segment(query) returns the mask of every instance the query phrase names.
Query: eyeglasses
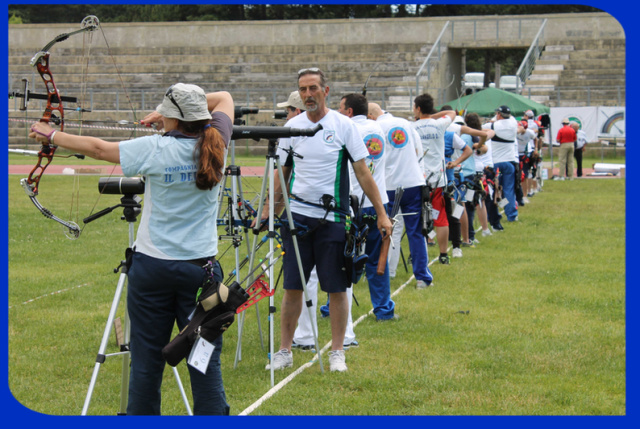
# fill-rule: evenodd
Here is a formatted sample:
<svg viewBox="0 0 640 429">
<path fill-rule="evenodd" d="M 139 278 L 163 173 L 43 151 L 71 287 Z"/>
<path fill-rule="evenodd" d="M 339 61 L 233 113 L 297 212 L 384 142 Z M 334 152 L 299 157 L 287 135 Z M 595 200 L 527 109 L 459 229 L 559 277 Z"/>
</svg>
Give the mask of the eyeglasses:
<svg viewBox="0 0 640 429">
<path fill-rule="evenodd" d="M 184 118 L 184 115 L 179 105 L 174 98 L 172 94 L 172 87 L 170 87 L 166 93 L 165 96 L 166 97 L 176 106 L 179 111 L 182 118 Z"/>
<path fill-rule="evenodd" d="M 298 76 L 308 73 L 321 73 L 321 71 L 319 68 L 315 67 L 311 68 L 304 68 L 299 70 L 298 72 Z"/>
</svg>

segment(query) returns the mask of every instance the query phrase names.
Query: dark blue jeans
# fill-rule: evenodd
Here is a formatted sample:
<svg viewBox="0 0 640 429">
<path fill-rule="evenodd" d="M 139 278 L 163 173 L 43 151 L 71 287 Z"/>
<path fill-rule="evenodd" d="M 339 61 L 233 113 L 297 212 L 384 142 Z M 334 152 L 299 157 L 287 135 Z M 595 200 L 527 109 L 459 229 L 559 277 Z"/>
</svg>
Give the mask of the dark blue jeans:
<svg viewBox="0 0 640 429">
<path fill-rule="evenodd" d="M 170 342 L 173 328 L 176 321 L 180 331 L 188 322 L 188 318 L 195 308 L 197 291 L 202 284 L 206 271 L 193 263 L 181 261 L 161 260 L 136 252 L 128 276 L 127 308 L 129 313 L 131 333 L 130 343 L 131 355 L 131 366 L 127 415 L 159 415 L 161 410 L 161 388 L 163 372 L 166 363 L 162 355 L 162 348 Z M 199 415 L 228 415 L 229 411 L 222 380 L 220 364 L 220 356 L 222 345 L 222 335 L 213 342 L 215 349 L 205 375 L 188 365 L 194 402 L 193 413 Z M 214 270 L 216 280 L 221 281 L 223 274 L 218 262 Z"/>
<path fill-rule="evenodd" d="M 403 216 L 407 236 L 412 260 L 413 272 L 416 280 L 422 280 L 427 284 L 431 284 L 433 280 L 433 276 L 428 267 L 428 257 L 426 239 L 422 234 L 420 222 L 421 218 L 422 198 L 422 187 L 418 186 L 405 189 L 400 202 L 401 211 L 407 215 Z M 387 192 L 389 200 L 388 209 L 389 211 L 393 210 L 392 206 L 395 198 L 395 190 Z M 409 213 L 416 213 L 412 215 Z"/>
<path fill-rule="evenodd" d="M 518 211 L 516 207 L 515 182 L 515 168 L 511 162 L 501 162 L 493 164 L 495 169 L 500 171 L 500 184 L 503 189 L 503 197 L 507 199 L 508 203 L 504 208 L 508 221 L 514 221 L 518 215 Z"/>
<path fill-rule="evenodd" d="M 369 256 L 365 268 L 366 276 L 368 283 L 373 311 L 377 319 L 383 320 L 393 318 L 394 314 L 395 304 L 390 295 L 390 284 L 388 263 L 383 274 L 378 276 L 377 271 L 382 239 L 376 223 L 371 223 L 365 245 L 365 253 Z M 374 207 L 363 208 L 363 214 L 368 215 L 376 215 Z"/>
</svg>

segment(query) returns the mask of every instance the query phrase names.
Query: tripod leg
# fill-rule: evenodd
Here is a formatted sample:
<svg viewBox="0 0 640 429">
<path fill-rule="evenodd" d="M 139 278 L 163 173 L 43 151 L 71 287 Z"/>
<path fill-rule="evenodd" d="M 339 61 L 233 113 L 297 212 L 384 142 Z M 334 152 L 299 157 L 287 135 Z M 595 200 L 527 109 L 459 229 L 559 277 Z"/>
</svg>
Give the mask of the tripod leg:
<svg viewBox="0 0 640 429">
<path fill-rule="evenodd" d="M 86 415 L 89 407 L 97 379 L 101 364 L 106 360 L 105 352 L 113 323 L 125 283 L 126 279 L 126 274 L 122 273 L 120 275 L 105 328 L 102 338 L 93 372 L 88 391 L 81 414 L 82 415 Z"/>
<path fill-rule="evenodd" d="M 283 199 L 285 206 L 285 211 L 287 215 L 289 226 L 292 230 L 296 228 L 292 217 L 284 178 L 278 157 L 277 159 L 276 157 L 277 169 L 282 186 L 281 187 L 283 194 Z M 302 266 L 296 234 L 292 234 L 292 239 L 298 267 L 301 278 L 301 282 L 305 299 L 305 303 L 309 301 L 309 296 L 306 285 L 306 282 Z M 317 331 L 317 327 L 312 324 L 312 328 L 314 340 L 321 371 L 324 374 L 324 369 L 321 354 L 321 350 L 319 346 Z M 306 305 L 310 320 L 314 320 L 312 318 L 311 308 Z"/>
<path fill-rule="evenodd" d="M 248 211 L 245 209 L 244 196 L 242 185 L 241 175 L 238 178 L 238 183 L 239 197 L 241 202 L 242 202 L 240 215 L 242 219 L 246 219 L 248 215 Z M 256 317 L 261 345 L 262 350 L 264 350 L 264 344 L 261 325 L 259 307 L 258 305 L 255 306 L 256 312 Z M 245 238 L 247 245 L 247 251 L 250 252 L 251 250 L 249 247 L 249 240 L 248 229 L 245 228 Z M 243 324 L 244 322 L 244 312 L 243 314 Z"/>
<path fill-rule="evenodd" d="M 121 393 L 120 411 L 122 415 L 126 414 L 128 399 L 129 380 L 130 372 L 130 353 L 126 352 L 123 356 L 122 363 Z M 127 351 L 129 350 L 130 338 L 130 330 L 129 315 L 125 304 L 124 342 Z"/>
<path fill-rule="evenodd" d="M 193 413 L 189 404 L 189 401 L 182 383 L 181 380 L 177 367 L 172 367 L 173 373 L 177 381 L 177 382 L 181 396 L 185 405 L 188 415 L 192 417 Z"/>
<path fill-rule="evenodd" d="M 266 189 L 270 160 L 267 158 L 265 165 L 259 204 L 256 215 L 256 228 L 254 231 L 254 237 L 250 253 L 249 254 L 249 270 L 253 269 L 258 241 L 258 237 L 260 228 L 260 221 L 264 205 L 264 196 L 266 193 Z M 239 359 L 239 346 L 241 339 L 241 332 L 239 332 L 238 345 L 236 351 L 236 355 L 234 363 L 234 369 L 237 368 L 237 364 Z M 247 281 L 245 288 L 248 288 L 252 284 L 254 279 L 251 276 Z M 237 277 L 239 279 L 239 273 L 236 273 Z"/>
</svg>

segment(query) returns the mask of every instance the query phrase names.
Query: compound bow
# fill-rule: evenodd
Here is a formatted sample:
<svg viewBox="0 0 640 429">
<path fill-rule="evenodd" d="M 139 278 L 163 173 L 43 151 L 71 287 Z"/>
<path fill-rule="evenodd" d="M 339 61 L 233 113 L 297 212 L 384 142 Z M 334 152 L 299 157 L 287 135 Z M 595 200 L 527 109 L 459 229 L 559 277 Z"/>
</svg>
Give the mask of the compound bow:
<svg viewBox="0 0 640 429">
<path fill-rule="evenodd" d="M 76 34 L 95 31 L 99 26 L 98 18 L 94 16 L 89 16 L 82 20 L 81 29 L 59 35 L 41 49 L 32 59 L 30 65 L 35 66 L 47 89 L 47 104 L 40 121 L 47 123 L 52 122 L 59 126 L 61 132 L 64 128 L 64 113 L 63 100 L 55 83 L 49 66 L 50 48 L 57 43 L 63 41 Z M 79 237 L 81 230 L 75 222 L 62 220 L 40 204 L 37 198 L 41 178 L 51 161 L 57 148 L 55 144 L 45 142 L 38 153 L 38 161 L 27 178 L 21 179 L 21 184 L 33 203 L 44 216 L 57 222 L 65 227 L 65 235 L 72 240 Z M 53 112 L 57 112 L 58 116 Z"/>
</svg>

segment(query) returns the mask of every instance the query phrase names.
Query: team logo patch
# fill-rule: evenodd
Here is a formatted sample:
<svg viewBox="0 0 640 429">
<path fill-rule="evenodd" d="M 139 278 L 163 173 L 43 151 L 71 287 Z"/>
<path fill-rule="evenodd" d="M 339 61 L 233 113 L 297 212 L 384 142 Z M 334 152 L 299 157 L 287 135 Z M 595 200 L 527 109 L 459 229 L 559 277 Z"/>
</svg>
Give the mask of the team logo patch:
<svg viewBox="0 0 640 429">
<path fill-rule="evenodd" d="M 384 142 L 382 137 L 376 134 L 370 134 L 365 137 L 364 141 L 370 155 L 374 159 L 379 159 L 383 155 L 384 149 Z"/>
<path fill-rule="evenodd" d="M 326 143 L 331 143 L 334 141 L 335 137 L 335 131 L 333 130 L 324 130 L 323 138 Z"/>
<path fill-rule="evenodd" d="M 408 140 L 407 132 L 403 128 L 399 127 L 395 127 L 388 131 L 388 139 L 392 146 L 396 148 L 402 148 L 407 144 Z"/>
</svg>

